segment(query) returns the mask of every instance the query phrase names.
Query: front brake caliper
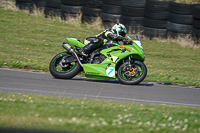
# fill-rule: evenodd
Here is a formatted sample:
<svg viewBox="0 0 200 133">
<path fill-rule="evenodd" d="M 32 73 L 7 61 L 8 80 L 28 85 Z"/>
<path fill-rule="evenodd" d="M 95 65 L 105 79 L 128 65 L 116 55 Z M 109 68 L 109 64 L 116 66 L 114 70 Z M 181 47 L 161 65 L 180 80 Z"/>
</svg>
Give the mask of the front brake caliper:
<svg viewBox="0 0 200 133">
<path fill-rule="evenodd" d="M 126 69 L 125 75 L 129 77 L 132 77 L 136 75 L 138 71 L 138 70 L 137 66 L 132 67 L 134 66 L 129 67 L 131 66 L 127 66 Z"/>
</svg>

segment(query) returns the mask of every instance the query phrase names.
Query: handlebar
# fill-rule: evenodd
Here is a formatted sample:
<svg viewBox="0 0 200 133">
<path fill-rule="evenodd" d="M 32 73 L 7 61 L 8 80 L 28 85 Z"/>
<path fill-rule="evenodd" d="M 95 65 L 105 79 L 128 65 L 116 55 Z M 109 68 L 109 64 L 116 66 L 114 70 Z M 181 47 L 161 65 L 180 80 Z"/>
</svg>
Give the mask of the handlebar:
<svg viewBox="0 0 200 133">
<path fill-rule="evenodd" d="M 134 41 L 131 37 L 129 36 L 127 36 L 126 35 L 127 39 L 124 37 L 120 36 L 117 38 L 125 44 L 123 45 L 132 45 Z M 136 40 L 135 41 L 138 40 L 136 41 L 140 41 L 140 40 L 138 35 L 133 35 L 133 36 Z M 128 39 L 132 41 L 130 41 L 126 40 Z"/>
<path fill-rule="evenodd" d="M 125 45 L 132 45 L 133 42 L 131 38 L 130 40 L 132 41 L 128 41 L 124 36 L 122 40 L 122 41 L 124 44 Z M 128 39 L 129 39 L 129 38 L 128 37 Z"/>
</svg>

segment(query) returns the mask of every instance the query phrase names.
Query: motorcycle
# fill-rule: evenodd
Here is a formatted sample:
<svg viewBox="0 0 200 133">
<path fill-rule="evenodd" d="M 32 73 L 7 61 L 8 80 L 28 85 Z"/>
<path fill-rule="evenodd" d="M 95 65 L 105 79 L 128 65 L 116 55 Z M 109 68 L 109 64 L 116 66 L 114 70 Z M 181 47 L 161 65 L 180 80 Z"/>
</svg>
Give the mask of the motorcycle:
<svg viewBox="0 0 200 133">
<path fill-rule="evenodd" d="M 81 41 L 75 38 L 66 38 L 66 42 L 62 44 L 63 48 L 67 51 L 57 54 L 51 61 L 49 67 L 50 72 L 53 77 L 60 79 L 70 79 L 77 75 L 79 72 L 83 71 L 86 77 L 89 78 L 103 79 L 107 80 L 114 79 L 118 78 L 119 82 L 123 84 L 133 85 L 138 84 L 143 81 L 147 74 L 147 68 L 144 62 L 145 58 L 143 49 L 142 45 L 138 36 L 134 36 L 127 36 L 127 39 L 123 38 L 123 44 L 121 45 L 118 43 L 113 41 L 112 43 L 107 44 L 107 45 L 112 44 L 113 46 L 100 51 L 87 56 L 80 55 L 80 51 L 85 45 Z M 134 37 L 136 40 L 131 39 Z M 104 45 L 106 45 L 105 41 Z"/>
</svg>

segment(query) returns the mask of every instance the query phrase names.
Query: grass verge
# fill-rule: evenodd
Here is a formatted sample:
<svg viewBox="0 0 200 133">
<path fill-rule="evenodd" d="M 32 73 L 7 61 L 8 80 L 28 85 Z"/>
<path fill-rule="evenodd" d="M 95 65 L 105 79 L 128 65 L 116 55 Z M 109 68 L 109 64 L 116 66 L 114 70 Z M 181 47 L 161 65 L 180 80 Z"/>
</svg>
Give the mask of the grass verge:
<svg viewBox="0 0 200 133">
<path fill-rule="evenodd" d="M 185 4 L 200 4 L 200 1 L 198 0 L 175 0 L 175 2 Z"/>
<path fill-rule="evenodd" d="M 80 18 L 74 19 L 70 19 L 67 21 L 63 21 L 59 18 L 50 19 L 44 17 L 44 14 L 40 13 L 29 14 L 27 11 L 19 11 L 12 6 L 14 5 L 6 5 L 2 4 L 5 6 L 0 7 L 0 66 L 9 66 L 15 68 L 27 68 L 31 69 L 42 70 L 48 72 L 48 67 L 50 62 L 54 55 L 65 50 L 61 47 L 62 42 L 65 42 L 65 37 L 74 37 L 80 39 L 82 42 L 86 37 L 91 36 L 98 34 L 104 30 L 101 26 L 101 24 L 99 21 L 91 25 L 87 24 L 81 24 Z M 200 50 L 198 45 L 194 45 L 193 41 L 182 38 L 174 40 L 171 39 L 167 40 L 154 39 L 151 41 L 142 37 L 141 41 L 143 45 L 146 58 L 145 64 L 147 65 L 148 70 L 148 74 L 145 81 L 172 82 L 174 84 L 184 84 L 189 85 L 200 86 Z"/>
<path fill-rule="evenodd" d="M 200 108 L 180 106 L 160 105 L 146 105 L 142 104 L 122 103 L 110 101 L 93 100 L 83 99 L 68 98 L 58 97 L 51 97 L 39 95 L 33 95 L 9 93 L 0 93 L 0 129 L 32 129 L 37 130 L 60 131 L 90 132 L 119 133 L 148 132 L 169 133 L 189 132 L 187 133 L 196 132 L 200 132 Z"/>
</svg>

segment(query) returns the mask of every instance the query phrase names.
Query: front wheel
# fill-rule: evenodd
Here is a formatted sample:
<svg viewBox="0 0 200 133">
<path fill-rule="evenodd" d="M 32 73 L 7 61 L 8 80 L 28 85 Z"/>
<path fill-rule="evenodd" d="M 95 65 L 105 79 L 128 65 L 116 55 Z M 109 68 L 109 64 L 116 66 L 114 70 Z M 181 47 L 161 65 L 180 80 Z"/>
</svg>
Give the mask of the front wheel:
<svg viewBox="0 0 200 133">
<path fill-rule="evenodd" d="M 58 54 L 51 60 L 49 67 L 50 72 L 53 77 L 61 79 L 70 79 L 77 75 L 81 69 L 81 67 L 77 61 L 73 62 L 67 62 L 65 61 L 73 55 L 69 55 L 67 52 L 63 52 Z"/>
<path fill-rule="evenodd" d="M 127 84 L 132 85 L 137 84 L 143 81 L 147 74 L 147 70 L 146 66 L 143 62 L 139 61 L 135 61 L 135 62 L 130 64 L 127 62 L 123 63 L 119 68 L 117 72 L 117 76 L 119 81 L 123 84 Z"/>
</svg>

